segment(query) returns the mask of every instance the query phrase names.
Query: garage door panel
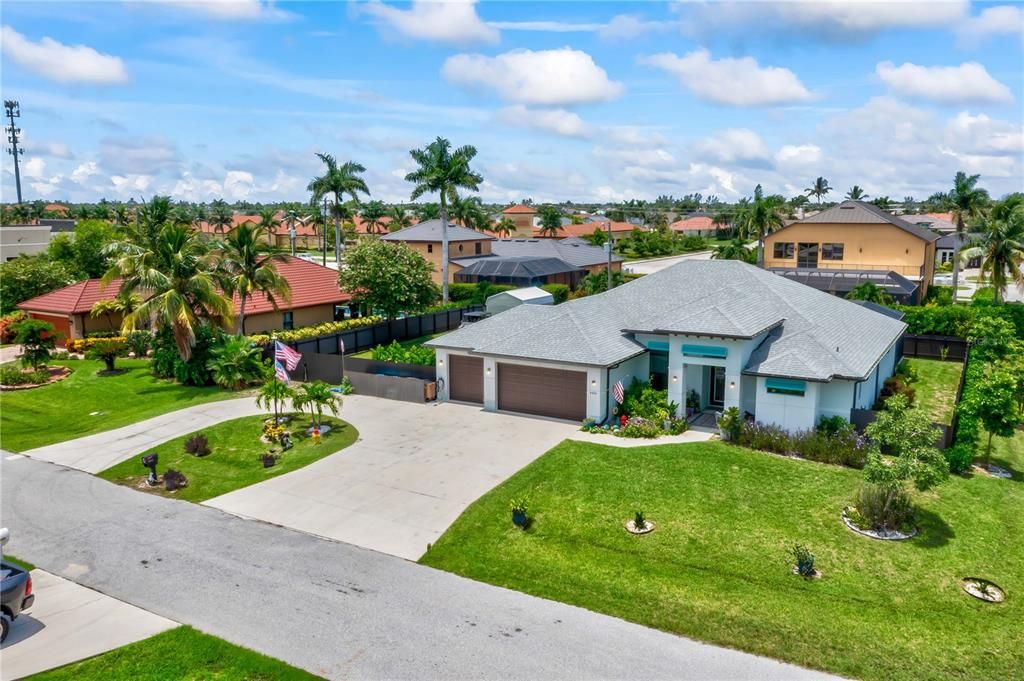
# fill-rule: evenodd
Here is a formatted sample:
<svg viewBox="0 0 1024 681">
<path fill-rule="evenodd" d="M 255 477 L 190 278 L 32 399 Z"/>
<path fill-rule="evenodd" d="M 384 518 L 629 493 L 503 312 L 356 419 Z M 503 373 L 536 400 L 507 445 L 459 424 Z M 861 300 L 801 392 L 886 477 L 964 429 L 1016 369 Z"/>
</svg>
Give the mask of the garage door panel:
<svg viewBox="0 0 1024 681">
<path fill-rule="evenodd" d="M 451 400 L 483 404 L 483 358 L 454 355 L 449 355 L 449 395 Z"/>
<path fill-rule="evenodd" d="M 498 363 L 498 409 L 579 421 L 586 417 L 586 382 L 587 376 L 585 372 L 532 366 Z"/>
</svg>

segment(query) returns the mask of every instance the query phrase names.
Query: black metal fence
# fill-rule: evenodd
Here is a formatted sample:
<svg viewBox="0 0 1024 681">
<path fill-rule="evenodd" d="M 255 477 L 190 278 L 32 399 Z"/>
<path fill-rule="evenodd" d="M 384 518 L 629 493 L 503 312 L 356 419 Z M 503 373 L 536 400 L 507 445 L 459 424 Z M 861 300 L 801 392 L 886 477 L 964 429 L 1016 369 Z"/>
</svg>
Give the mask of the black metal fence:
<svg viewBox="0 0 1024 681">
<path fill-rule="evenodd" d="M 952 336 L 926 335 L 905 334 L 903 338 L 903 355 L 909 357 L 918 357 L 940 359 L 965 362 L 969 345 L 965 339 Z"/>
</svg>

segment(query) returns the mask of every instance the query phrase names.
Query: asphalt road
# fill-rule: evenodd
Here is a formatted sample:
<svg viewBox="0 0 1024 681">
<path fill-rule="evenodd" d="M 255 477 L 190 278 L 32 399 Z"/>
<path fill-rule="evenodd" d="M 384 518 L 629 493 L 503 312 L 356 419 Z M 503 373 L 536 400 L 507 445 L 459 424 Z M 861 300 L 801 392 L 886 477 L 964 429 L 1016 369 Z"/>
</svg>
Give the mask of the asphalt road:
<svg viewBox="0 0 1024 681">
<path fill-rule="evenodd" d="M 330 678 L 561 679 L 629 678 L 714 679 L 813 679 L 827 676 L 778 662 L 681 638 L 573 607 L 482 584 L 379 553 L 223 513 L 215 509 L 152 496 L 112 484 L 79 471 L 21 457 L 5 456 L 2 462 L 2 523 L 13 531 L 9 549 L 42 568 L 161 615 L 262 652 Z"/>
</svg>

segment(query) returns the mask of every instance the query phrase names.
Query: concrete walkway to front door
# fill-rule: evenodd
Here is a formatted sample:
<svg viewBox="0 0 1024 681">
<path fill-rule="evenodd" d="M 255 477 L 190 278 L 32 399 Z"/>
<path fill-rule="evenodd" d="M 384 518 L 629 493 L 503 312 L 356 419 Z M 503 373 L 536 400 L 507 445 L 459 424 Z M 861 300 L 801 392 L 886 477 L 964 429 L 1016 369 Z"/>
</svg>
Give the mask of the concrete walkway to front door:
<svg viewBox="0 0 1024 681">
<path fill-rule="evenodd" d="M 426 550 L 472 502 L 561 441 L 579 432 L 577 424 L 523 416 L 484 412 L 478 407 L 449 403 L 415 404 L 355 395 L 346 397 L 340 416 L 358 429 L 361 438 L 348 448 L 294 472 L 208 500 L 205 504 L 244 517 L 253 518 L 413 560 L 418 559 Z"/>
</svg>

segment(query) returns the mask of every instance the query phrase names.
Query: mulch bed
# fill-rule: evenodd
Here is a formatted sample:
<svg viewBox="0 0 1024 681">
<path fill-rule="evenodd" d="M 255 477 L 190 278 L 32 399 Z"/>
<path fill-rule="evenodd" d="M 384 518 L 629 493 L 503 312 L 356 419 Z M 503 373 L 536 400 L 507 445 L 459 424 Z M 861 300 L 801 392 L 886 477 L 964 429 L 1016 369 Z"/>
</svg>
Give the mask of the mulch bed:
<svg viewBox="0 0 1024 681">
<path fill-rule="evenodd" d="M 72 368 L 64 366 L 54 366 L 46 369 L 49 374 L 49 378 L 45 383 L 29 384 L 13 386 L 0 385 L 0 390 L 5 391 L 9 391 L 26 390 L 61 381 L 72 373 Z"/>
</svg>

